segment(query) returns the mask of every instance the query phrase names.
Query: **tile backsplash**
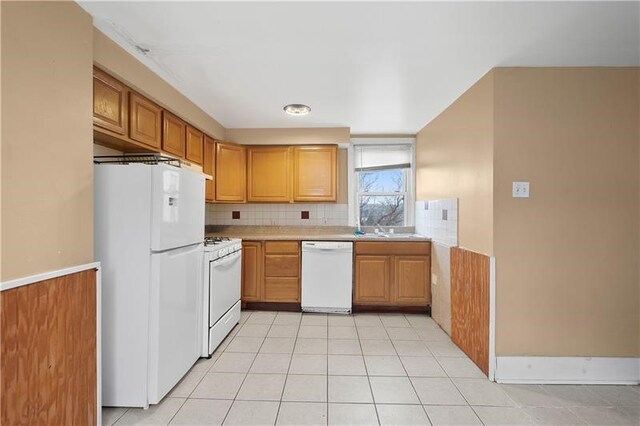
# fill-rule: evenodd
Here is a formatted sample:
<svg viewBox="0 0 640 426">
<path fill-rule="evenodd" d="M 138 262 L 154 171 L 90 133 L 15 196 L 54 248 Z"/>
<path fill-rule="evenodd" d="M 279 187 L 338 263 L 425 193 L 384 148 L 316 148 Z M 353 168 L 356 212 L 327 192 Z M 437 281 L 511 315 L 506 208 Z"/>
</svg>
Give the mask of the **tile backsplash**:
<svg viewBox="0 0 640 426">
<path fill-rule="evenodd" d="M 267 226 L 271 225 L 286 226 L 346 226 L 348 222 L 348 204 L 299 203 L 293 204 L 263 204 L 206 204 L 206 225 L 250 225 Z"/>
<path fill-rule="evenodd" d="M 431 238 L 433 241 L 450 246 L 458 246 L 458 198 L 450 198 L 452 199 L 432 200 L 426 200 L 416 201 L 415 208 L 415 220 L 416 232 Z"/>
</svg>

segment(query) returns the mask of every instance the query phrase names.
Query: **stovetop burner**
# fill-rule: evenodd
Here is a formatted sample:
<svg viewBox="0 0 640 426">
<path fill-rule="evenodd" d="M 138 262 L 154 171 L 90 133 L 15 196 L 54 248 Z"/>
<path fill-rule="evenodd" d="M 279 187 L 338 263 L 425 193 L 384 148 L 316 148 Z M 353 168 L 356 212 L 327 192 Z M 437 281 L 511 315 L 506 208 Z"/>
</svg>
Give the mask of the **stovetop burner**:
<svg viewBox="0 0 640 426">
<path fill-rule="evenodd" d="M 204 241 L 204 245 L 206 246 L 210 246 L 218 244 L 225 242 L 230 241 L 230 237 L 205 237 Z"/>
</svg>

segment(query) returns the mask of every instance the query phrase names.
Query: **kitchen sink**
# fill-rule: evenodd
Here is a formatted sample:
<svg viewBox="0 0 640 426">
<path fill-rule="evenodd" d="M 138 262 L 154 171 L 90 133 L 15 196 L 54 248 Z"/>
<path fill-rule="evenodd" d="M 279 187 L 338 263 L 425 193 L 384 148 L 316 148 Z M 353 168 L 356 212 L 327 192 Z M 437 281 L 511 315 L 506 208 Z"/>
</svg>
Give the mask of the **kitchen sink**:
<svg viewBox="0 0 640 426">
<path fill-rule="evenodd" d="M 409 233 L 366 233 L 362 235 L 358 235 L 359 238 L 368 239 L 386 239 L 390 238 L 397 239 L 404 239 L 423 238 L 423 236 L 417 234 Z"/>
</svg>

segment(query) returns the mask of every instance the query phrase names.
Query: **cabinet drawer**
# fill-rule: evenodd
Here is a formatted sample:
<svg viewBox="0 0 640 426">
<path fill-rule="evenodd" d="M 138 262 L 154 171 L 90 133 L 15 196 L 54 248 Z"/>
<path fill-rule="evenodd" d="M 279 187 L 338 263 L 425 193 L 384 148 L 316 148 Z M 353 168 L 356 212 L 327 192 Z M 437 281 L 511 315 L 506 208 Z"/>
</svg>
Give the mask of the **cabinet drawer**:
<svg viewBox="0 0 640 426">
<path fill-rule="evenodd" d="M 264 301 L 269 302 L 300 302 L 300 284 L 298 278 L 265 278 L 264 297 Z"/>
<path fill-rule="evenodd" d="M 265 255 L 265 277 L 299 277 L 299 270 L 300 258 L 296 255 Z"/>
<path fill-rule="evenodd" d="M 299 241 L 267 241 L 265 244 L 265 254 L 299 254 Z"/>
<path fill-rule="evenodd" d="M 386 255 L 430 255 L 430 242 L 370 242 L 355 242 L 355 253 L 358 254 Z"/>
</svg>

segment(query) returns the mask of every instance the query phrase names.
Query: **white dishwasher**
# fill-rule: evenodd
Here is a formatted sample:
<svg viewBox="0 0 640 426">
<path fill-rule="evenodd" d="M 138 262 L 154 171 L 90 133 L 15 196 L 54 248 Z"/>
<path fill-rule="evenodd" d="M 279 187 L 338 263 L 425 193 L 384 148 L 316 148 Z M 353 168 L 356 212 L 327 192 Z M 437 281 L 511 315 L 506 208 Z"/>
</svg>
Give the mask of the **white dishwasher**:
<svg viewBox="0 0 640 426">
<path fill-rule="evenodd" d="M 302 241 L 302 292 L 301 305 L 303 312 L 350 313 L 352 308 L 352 285 L 353 243 L 345 241 Z"/>
</svg>

